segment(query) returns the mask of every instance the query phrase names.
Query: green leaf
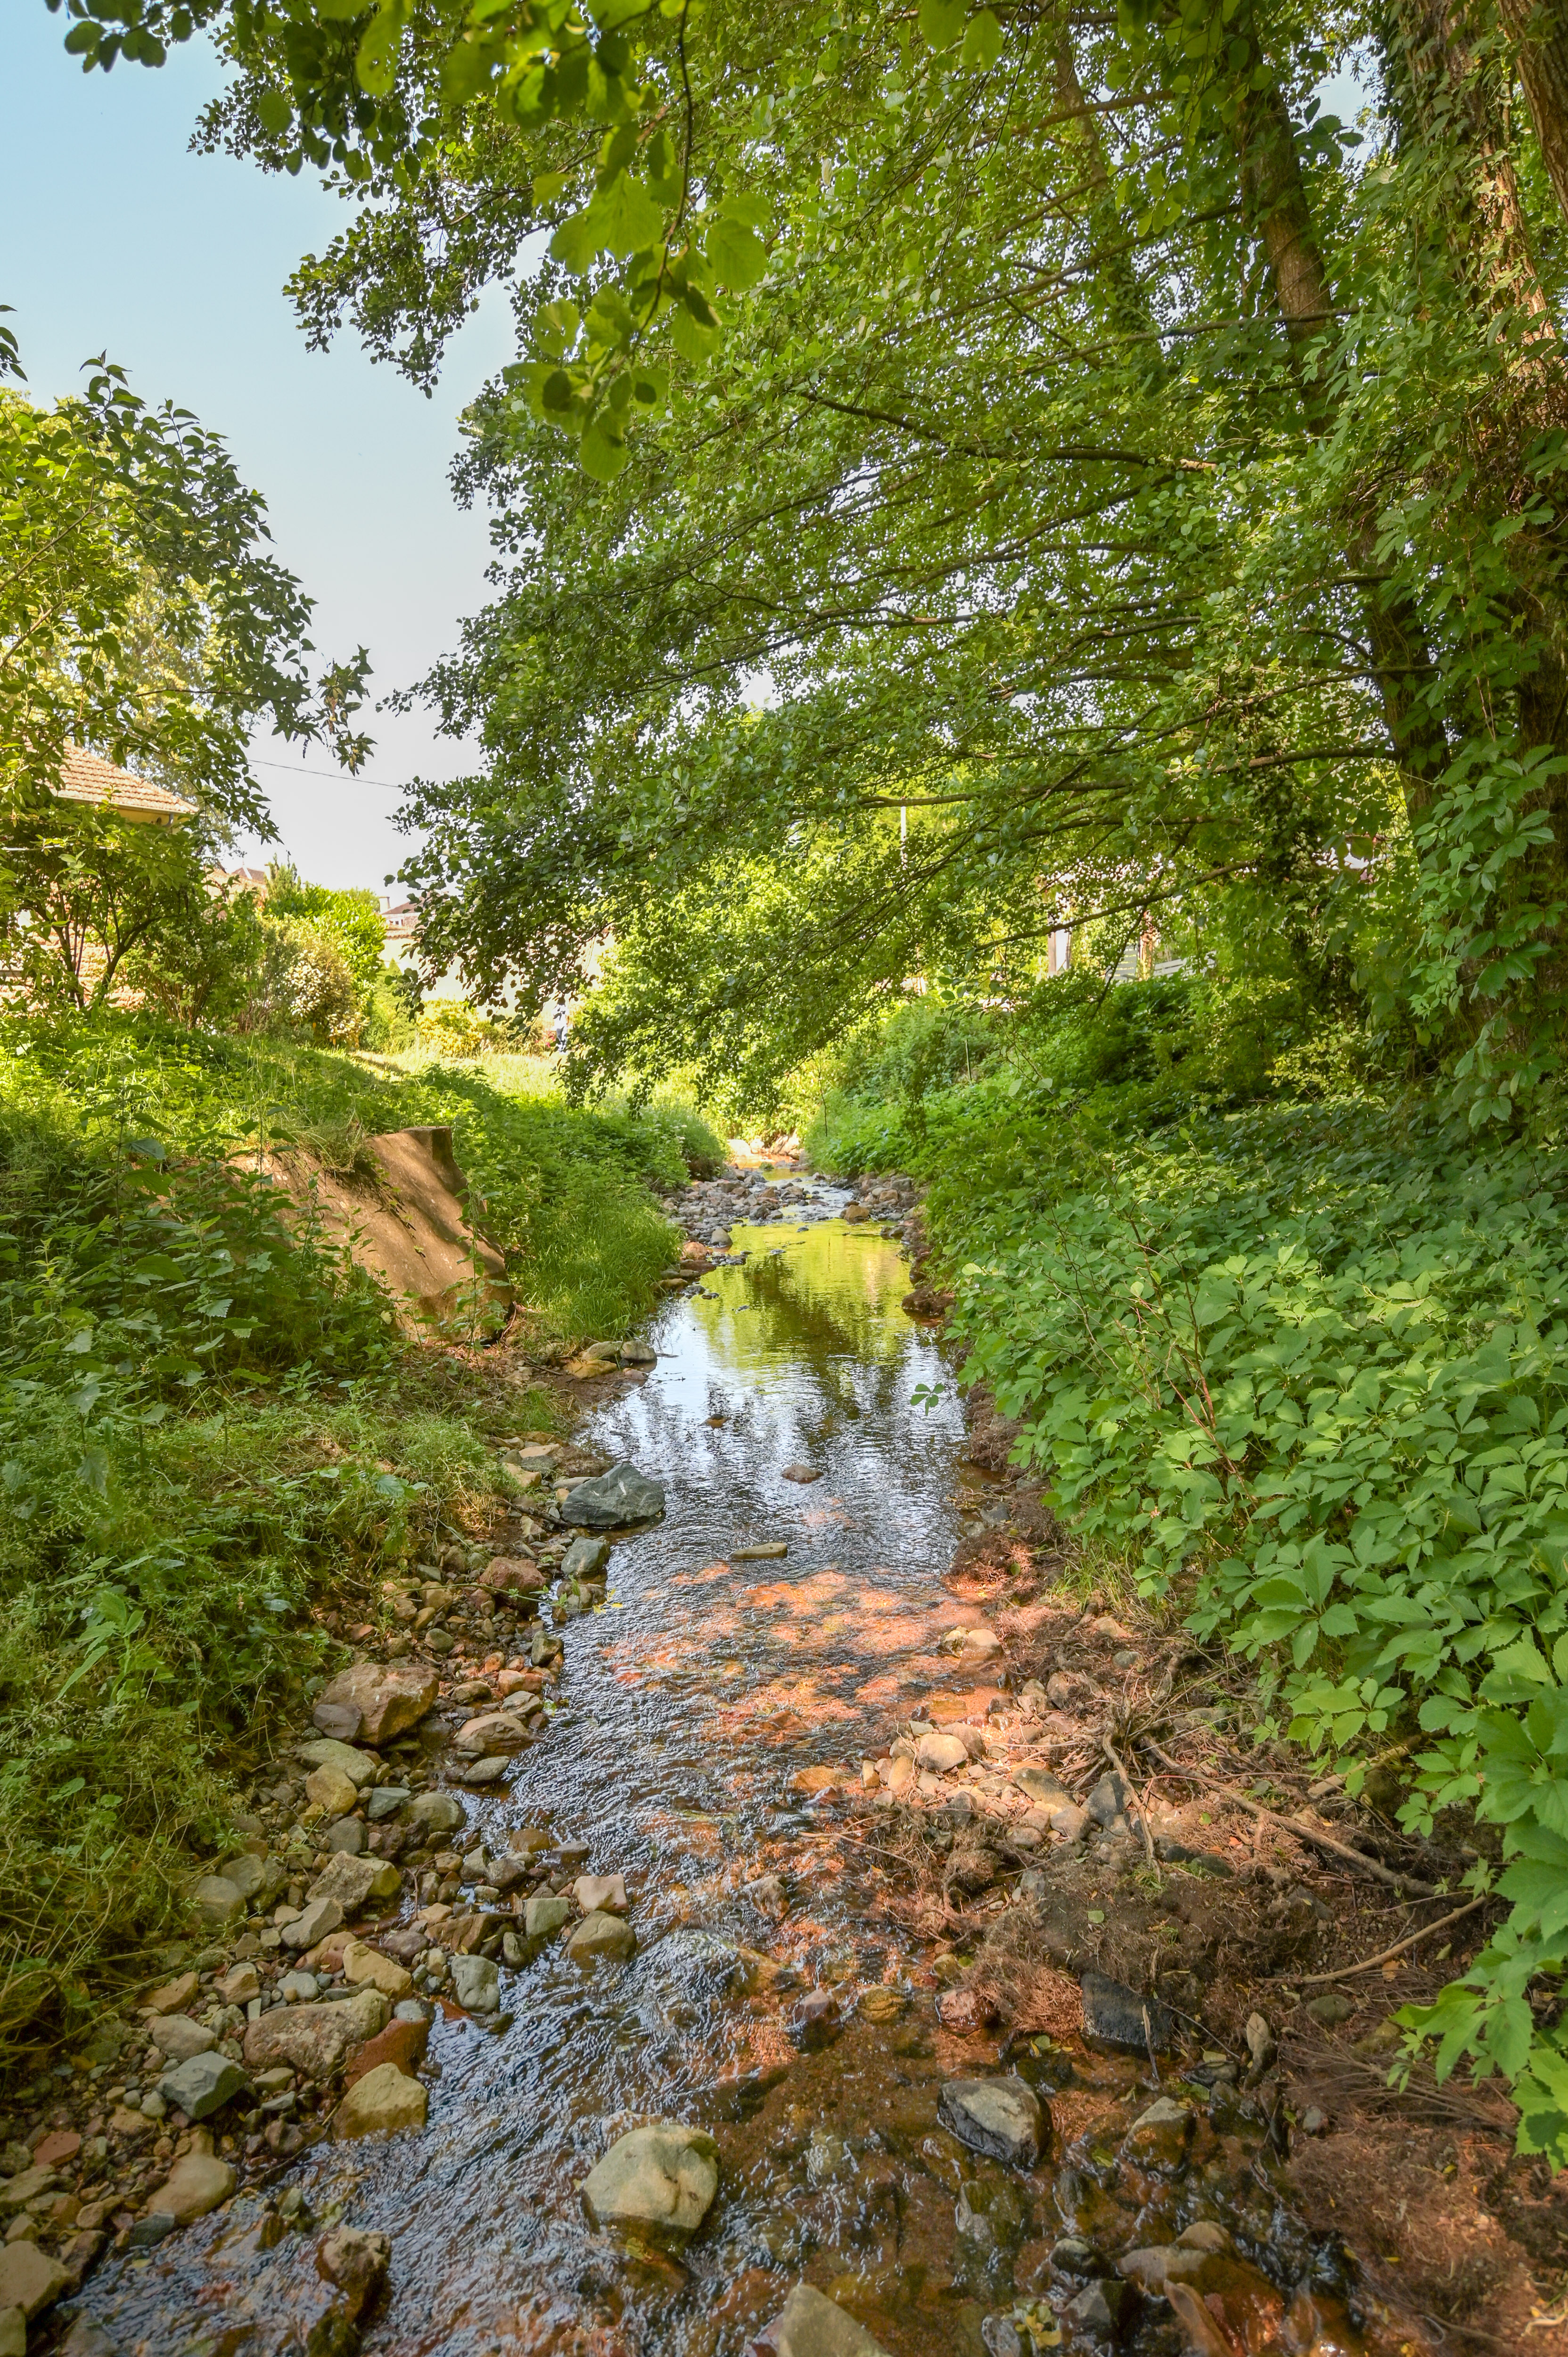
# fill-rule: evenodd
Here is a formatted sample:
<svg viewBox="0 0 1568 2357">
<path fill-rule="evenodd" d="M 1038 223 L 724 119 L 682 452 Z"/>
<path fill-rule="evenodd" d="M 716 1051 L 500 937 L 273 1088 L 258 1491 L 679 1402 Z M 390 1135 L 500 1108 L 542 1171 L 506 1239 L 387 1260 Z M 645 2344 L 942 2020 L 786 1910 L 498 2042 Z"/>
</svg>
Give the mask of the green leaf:
<svg viewBox="0 0 1568 2357">
<path fill-rule="evenodd" d="M 964 33 L 966 0 L 920 0 L 918 17 L 919 32 L 929 46 L 939 52 L 950 48 Z"/>
<path fill-rule="evenodd" d="M 707 234 L 706 250 L 718 282 L 736 291 L 745 291 L 756 285 L 765 274 L 768 261 L 767 251 L 754 231 L 735 219 L 721 214 Z"/>
<path fill-rule="evenodd" d="M 264 129 L 276 137 L 288 130 L 294 119 L 293 107 L 289 98 L 280 91 L 266 88 L 258 93 L 255 102 L 257 115 Z"/>
<path fill-rule="evenodd" d="M 356 59 L 356 75 L 361 88 L 371 96 L 386 96 L 393 89 L 403 34 L 407 20 L 410 0 L 381 0 L 377 13 L 361 38 Z"/>
<path fill-rule="evenodd" d="M 991 9 L 984 8 L 970 20 L 964 35 L 961 61 L 965 70 L 989 71 L 995 66 L 1003 47 L 1003 31 L 1000 22 Z"/>
<path fill-rule="evenodd" d="M 555 231 L 549 249 L 552 258 L 559 262 L 575 276 L 585 275 L 602 247 L 601 224 L 593 203 L 572 216 Z"/>
<path fill-rule="evenodd" d="M 602 417 L 596 417 L 584 434 L 579 447 L 579 461 L 585 472 L 598 481 L 607 482 L 616 479 L 627 466 L 628 455 L 623 443 L 612 438 L 607 431 Z"/>
</svg>

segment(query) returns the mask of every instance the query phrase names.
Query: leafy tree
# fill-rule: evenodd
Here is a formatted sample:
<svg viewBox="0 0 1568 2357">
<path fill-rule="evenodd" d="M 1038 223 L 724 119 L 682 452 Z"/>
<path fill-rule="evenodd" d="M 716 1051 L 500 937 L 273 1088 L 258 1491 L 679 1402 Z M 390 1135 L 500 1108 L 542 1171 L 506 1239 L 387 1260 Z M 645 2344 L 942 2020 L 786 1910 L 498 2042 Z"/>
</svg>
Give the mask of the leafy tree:
<svg viewBox="0 0 1568 2357">
<path fill-rule="evenodd" d="M 247 737 L 263 717 L 286 737 L 327 737 L 352 767 L 368 748 L 347 725 L 359 696 L 365 659 L 328 668 L 317 687 L 307 670 L 309 600 L 268 552 L 263 502 L 241 484 L 220 441 L 184 411 L 151 408 L 130 391 L 122 371 L 100 364 L 81 394 L 47 410 L 15 391 L 0 391 L 0 791 L 7 810 L 45 809 L 71 742 L 153 774 L 182 792 L 219 824 L 269 830 L 265 806 L 246 769 Z"/>
</svg>

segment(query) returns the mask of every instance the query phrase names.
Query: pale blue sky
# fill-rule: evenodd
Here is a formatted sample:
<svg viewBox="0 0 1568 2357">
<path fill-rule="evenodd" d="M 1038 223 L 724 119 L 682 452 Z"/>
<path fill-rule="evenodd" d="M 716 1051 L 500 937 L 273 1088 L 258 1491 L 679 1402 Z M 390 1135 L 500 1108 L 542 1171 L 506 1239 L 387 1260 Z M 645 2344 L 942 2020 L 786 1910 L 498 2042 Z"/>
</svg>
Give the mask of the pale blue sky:
<svg viewBox="0 0 1568 2357">
<path fill-rule="evenodd" d="M 483 602 L 488 542 L 485 516 L 457 508 L 446 481 L 461 408 L 510 350 L 510 315 L 497 289 L 453 347 L 434 401 L 365 356 L 350 330 L 328 355 L 308 351 L 281 288 L 301 253 L 324 246 L 348 213 L 311 178 L 266 178 L 250 166 L 188 152 L 191 124 L 218 80 L 209 50 L 195 42 L 156 71 L 125 66 L 87 77 L 60 50 L 64 25 L 38 0 L 4 0 L 0 7 L 0 301 L 10 304 L 32 393 L 49 399 L 73 385 L 81 363 L 102 350 L 127 367 L 144 396 L 174 398 L 226 437 L 244 478 L 266 498 L 276 551 L 317 600 L 316 644 L 335 654 L 370 646 L 376 693 L 411 683 L 456 640 L 458 619 Z M 302 758 L 323 776 L 300 775 L 301 758 L 274 741 L 255 750 L 288 768 L 258 768 L 288 851 L 316 880 L 377 888 L 408 847 L 387 822 L 397 794 L 343 779 L 319 751 Z M 450 774 L 464 766 L 460 748 L 435 741 L 422 718 L 371 717 L 379 746 L 369 772 L 397 786 L 414 772 Z"/>
</svg>

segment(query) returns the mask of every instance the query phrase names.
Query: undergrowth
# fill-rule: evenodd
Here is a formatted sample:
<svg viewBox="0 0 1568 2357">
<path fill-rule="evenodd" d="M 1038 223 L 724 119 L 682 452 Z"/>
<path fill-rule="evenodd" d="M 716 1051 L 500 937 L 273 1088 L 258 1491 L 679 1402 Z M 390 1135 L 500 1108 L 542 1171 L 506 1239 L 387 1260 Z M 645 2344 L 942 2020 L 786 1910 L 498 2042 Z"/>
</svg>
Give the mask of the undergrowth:
<svg viewBox="0 0 1568 2357">
<path fill-rule="evenodd" d="M 508 1382 L 500 1354 L 474 1354 L 459 1383 L 448 1355 L 400 1340 L 384 1295 L 342 1253 L 296 1221 L 285 1231 L 257 1161 L 267 1147 L 300 1142 L 333 1168 L 351 1168 L 376 1130 L 447 1119 L 539 1332 L 618 1332 L 647 1306 L 671 1238 L 646 1182 L 684 1178 L 683 1146 L 704 1150 L 695 1116 L 576 1113 L 552 1100 L 505 1093 L 506 1073 L 429 1065 L 410 1072 L 375 1071 L 343 1056 L 113 1020 L 56 1029 L 15 1020 L 0 1029 L 0 2058 L 74 2034 L 106 1983 L 145 1975 L 171 1934 L 188 1929 L 186 1892 L 198 1865 L 222 1854 L 231 1766 L 264 1755 L 338 1653 L 325 1623 L 330 1605 L 373 1620 L 378 1579 L 456 1528 L 483 1525 L 503 1479 L 474 1417 L 501 1431 L 552 1424 L 548 1395 Z"/>
<path fill-rule="evenodd" d="M 1558 2013 L 1568 1939 L 1568 1157 L 1554 1126 L 1483 1148 L 1443 1127 L 1420 1098 L 1359 1093 L 1307 1104 L 1219 1086 L 1195 1038 L 1195 991 L 1130 984 L 1109 993 L 1062 990 L 1056 1035 L 1038 1019 L 1012 1042 L 993 1020 L 991 1056 L 970 1082 L 894 1091 L 873 1070 L 828 1103 L 809 1144 L 830 1168 L 909 1168 L 931 1179 L 926 1212 L 968 1352 L 964 1380 L 984 1382 L 1020 1427 L 1017 1457 L 1043 1471 L 1058 1511 L 1097 1548 L 1119 1551 L 1149 1598 L 1177 1603 L 1193 1629 L 1258 1665 L 1261 1724 L 1346 1767 L 1355 1790 L 1367 1749 L 1395 1748 L 1404 1762 L 1406 1828 L 1427 1833 L 1441 1811 L 1467 1810 L 1496 1830 L 1502 1867 L 1477 1860 L 1466 1886 L 1495 1889 L 1512 1910 L 1470 1967 L 1431 2007 L 1402 2015 L 1411 2052 L 1435 2040 L 1437 2072 L 1500 2071 L 1521 2111 L 1520 2147 L 1568 2164 L 1568 2036 Z"/>
</svg>

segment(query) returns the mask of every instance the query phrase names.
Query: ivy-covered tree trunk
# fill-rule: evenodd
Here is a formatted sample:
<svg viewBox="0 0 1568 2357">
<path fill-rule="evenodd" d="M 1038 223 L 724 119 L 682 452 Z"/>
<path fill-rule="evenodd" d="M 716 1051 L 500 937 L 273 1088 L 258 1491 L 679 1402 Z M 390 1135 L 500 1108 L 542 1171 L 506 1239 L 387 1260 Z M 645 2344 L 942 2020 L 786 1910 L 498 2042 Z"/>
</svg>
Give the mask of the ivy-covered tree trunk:
<svg viewBox="0 0 1568 2357">
<path fill-rule="evenodd" d="M 1271 81 L 1260 90 L 1247 89 L 1238 112 L 1243 201 L 1270 268 L 1277 307 L 1286 334 L 1309 430 L 1326 437 L 1334 426 L 1344 396 L 1327 368 L 1326 347 L 1337 310 L 1314 224 L 1288 111 L 1278 85 Z M 1413 602 L 1378 564 L 1376 517 L 1370 502 L 1360 503 L 1346 517 L 1346 555 L 1359 591 L 1370 665 L 1413 818 L 1424 806 L 1451 754 L 1439 709 L 1439 678 Z"/>
<path fill-rule="evenodd" d="M 1498 16 L 1513 39 L 1515 59 L 1546 171 L 1563 212 L 1568 216 L 1568 18 L 1559 0 L 1498 0 Z"/>
</svg>

